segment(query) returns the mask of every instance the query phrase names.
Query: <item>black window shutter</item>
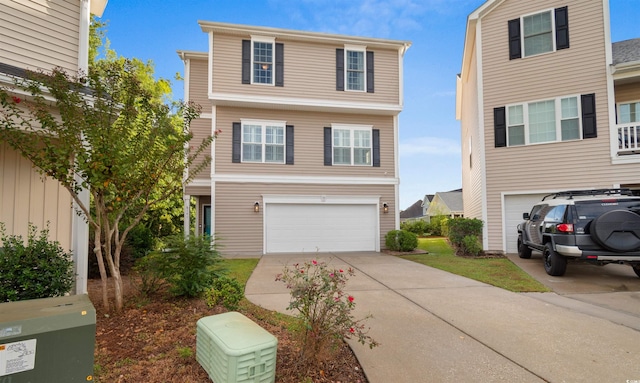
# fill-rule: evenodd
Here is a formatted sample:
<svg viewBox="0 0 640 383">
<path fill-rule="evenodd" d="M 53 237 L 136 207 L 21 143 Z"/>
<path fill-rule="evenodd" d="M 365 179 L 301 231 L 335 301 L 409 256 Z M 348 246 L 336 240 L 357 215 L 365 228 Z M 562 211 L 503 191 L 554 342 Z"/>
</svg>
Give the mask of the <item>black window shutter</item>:
<svg viewBox="0 0 640 383">
<path fill-rule="evenodd" d="M 293 165 L 294 163 L 294 126 L 292 125 L 286 125 L 286 145 L 285 149 L 286 153 L 286 164 L 289 165 Z"/>
<path fill-rule="evenodd" d="M 336 90 L 340 91 L 344 91 L 344 49 L 339 49 L 339 47 L 336 51 Z"/>
<path fill-rule="evenodd" d="M 284 65 L 284 54 L 283 52 L 284 48 L 284 44 L 280 43 L 276 43 L 275 46 L 275 86 L 283 87 Z"/>
<path fill-rule="evenodd" d="M 586 94 L 581 96 L 582 120 L 583 138 L 596 138 L 597 136 L 596 116 L 595 101 L 595 94 Z"/>
<path fill-rule="evenodd" d="M 331 127 L 325 127 L 324 130 L 324 165 L 327 166 L 332 166 L 332 131 Z"/>
<path fill-rule="evenodd" d="M 372 135 L 373 157 L 373 167 L 380 167 L 380 133 L 379 129 L 373 129 L 372 131 Z"/>
<path fill-rule="evenodd" d="M 374 93 L 374 52 L 370 51 L 366 51 L 366 70 L 367 92 L 369 93 Z"/>
<path fill-rule="evenodd" d="M 566 7 L 556 8 L 555 11 L 556 39 L 556 48 L 557 50 L 569 48 L 569 37 L 568 14 L 568 7 L 564 6 Z"/>
<path fill-rule="evenodd" d="M 242 40 L 242 84 L 250 84 L 251 82 L 250 76 L 251 72 L 251 40 Z"/>
<path fill-rule="evenodd" d="M 503 147 L 507 146 L 506 133 L 506 107 L 500 107 L 498 108 L 494 108 L 494 131 L 495 147 Z"/>
<path fill-rule="evenodd" d="M 232 163 L 241 163 L 241 123 L 235 121 L 232 125 Z"/>
<path fill-rule="evenodd" d="M 509 45 L 509 56 L 510 60 L 515 59 L 521 58 L 521 42 L 520 19 L 508 20 Z"/>
</svg>

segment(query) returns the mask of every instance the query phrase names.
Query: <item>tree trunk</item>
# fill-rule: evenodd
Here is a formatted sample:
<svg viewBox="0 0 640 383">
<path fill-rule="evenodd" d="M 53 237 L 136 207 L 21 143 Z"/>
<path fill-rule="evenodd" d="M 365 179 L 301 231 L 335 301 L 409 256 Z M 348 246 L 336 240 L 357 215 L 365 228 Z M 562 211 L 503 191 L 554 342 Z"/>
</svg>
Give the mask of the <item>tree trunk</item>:
<svg viewBox="0 0 640 383">
<path fill-rule="evenodd" d="M 98 264 L 101 281 L 102 295 L 104 311 L 109 312 L 108 287 L 108 278 L 105 266 L 104 261 L 101 243 L 101 227 L 94 228 L 94 252 L 96 256 Z"/>
</svg>

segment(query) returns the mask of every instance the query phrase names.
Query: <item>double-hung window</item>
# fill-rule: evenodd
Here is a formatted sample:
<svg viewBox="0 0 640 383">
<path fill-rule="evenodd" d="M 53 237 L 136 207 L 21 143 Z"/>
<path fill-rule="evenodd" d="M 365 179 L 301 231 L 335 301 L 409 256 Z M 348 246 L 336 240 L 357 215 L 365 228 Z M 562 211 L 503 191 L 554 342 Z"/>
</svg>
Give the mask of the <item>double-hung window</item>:
<svg viewBox="0 0 640 383">
<path fill-rule="evenodd" d="M 365 91 L 365 49 L 358 47 L 349 47 L 345 50 L 346 70 L 346 90 L 359 91 Z"/>
<path fill-rule="evenodd" d="M 335 165 L 372 166 L 372 128 L 368 126 L 351 127 L 347 126 L 334 125 L 332 129 L 333 163 Z"/>
<path fill-rule="evenodd" d="M 341 91 L 348 91 L 374 93 L 374 51 L 367 51 L 365 46 L 353 45 L 345 45 L 344 48 L 336 48 L 336 90 Z"/>
<path fill-rule="evenodd" d="M 553 20 L 551 10 L 532 15 L 522 17 L 524 49 L 524 55 L 525 57 L 553 51 L 554 49 Z"/>
<path fill-rule="evenodd" d="M 276 121 L 266 121 L 242 120 L 242 162 L 275 163 L 285 164 L 285 123 Z"/>
<path fill-rule="evenodd" d="M 632 102 L 630 103 L 622 103 L 618 104 L 618 124 L 625 124 L 629 123 L 640 122 L 640 102 Z"/>
<path fill-rule="evenodd" d="M 262 38 L 254 38 L 251 40 L 252 48 L 252 82 L 255 84 L 264 84 L 273 85 L 274 79 L 274 60 L 275 56 L 274 51 L 274 39 Z"/>
<path fill-rule="evenodd" d="M 507 106 L 506 111 L 507 146 L 515 146 L 560 141 L 577 140 L 582 138 L 582 134 L 580 118 L 580 105 L 578 96 L 571 96 Z"/>
</svg>

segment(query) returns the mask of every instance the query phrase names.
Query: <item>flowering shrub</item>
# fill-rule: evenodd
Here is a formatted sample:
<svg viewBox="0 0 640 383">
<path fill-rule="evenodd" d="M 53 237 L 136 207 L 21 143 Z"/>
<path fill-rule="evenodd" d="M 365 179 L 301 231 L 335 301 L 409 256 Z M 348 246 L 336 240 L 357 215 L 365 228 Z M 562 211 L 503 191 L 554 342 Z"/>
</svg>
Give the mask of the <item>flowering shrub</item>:
<svg viewBox="0 0 640 383">
<path fill-rule="evenodd" d="M 297 317 L 300 325 L 297 329 L 301 344 L 301 356 L 303 362 L 321 361 L 337 348 L 344 339 L 356 339 L 363 344 L 367 344 L 372 348 L 379 344 L 367 334 L 368 329 L 363 322 L 372 315 L 356 320 L 351 313 L 355 307 L 355 298 L 345 293 L 344 289 L 349 277 L 355 275 L 354 269 L 330 269 L 325 262 L 312 261 L 301 264 L 294 264 L 292 268 L 286 266 L 282 274 L 277 275 L 276 280 L 284 282 L 291 293 L 291 301 L 287 309 L 297 312 Z"/>
</svg>

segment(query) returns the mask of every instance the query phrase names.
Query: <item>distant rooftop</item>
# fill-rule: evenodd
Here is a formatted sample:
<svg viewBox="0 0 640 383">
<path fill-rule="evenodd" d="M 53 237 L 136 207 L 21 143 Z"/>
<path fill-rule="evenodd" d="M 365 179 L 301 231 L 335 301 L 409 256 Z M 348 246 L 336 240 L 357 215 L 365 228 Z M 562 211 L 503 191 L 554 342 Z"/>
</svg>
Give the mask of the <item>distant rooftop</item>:
<svg viewBox="0 0 640 383">
<path fill-rule="evenodd" d="M 640 38 L 635 38 L 637 39 L 632 39 L 613 43 L 612 46 L 613 60 L 613 64 L 615 65 L 623 63 L 627 63 L 640 61 Z"/>
</svg>

